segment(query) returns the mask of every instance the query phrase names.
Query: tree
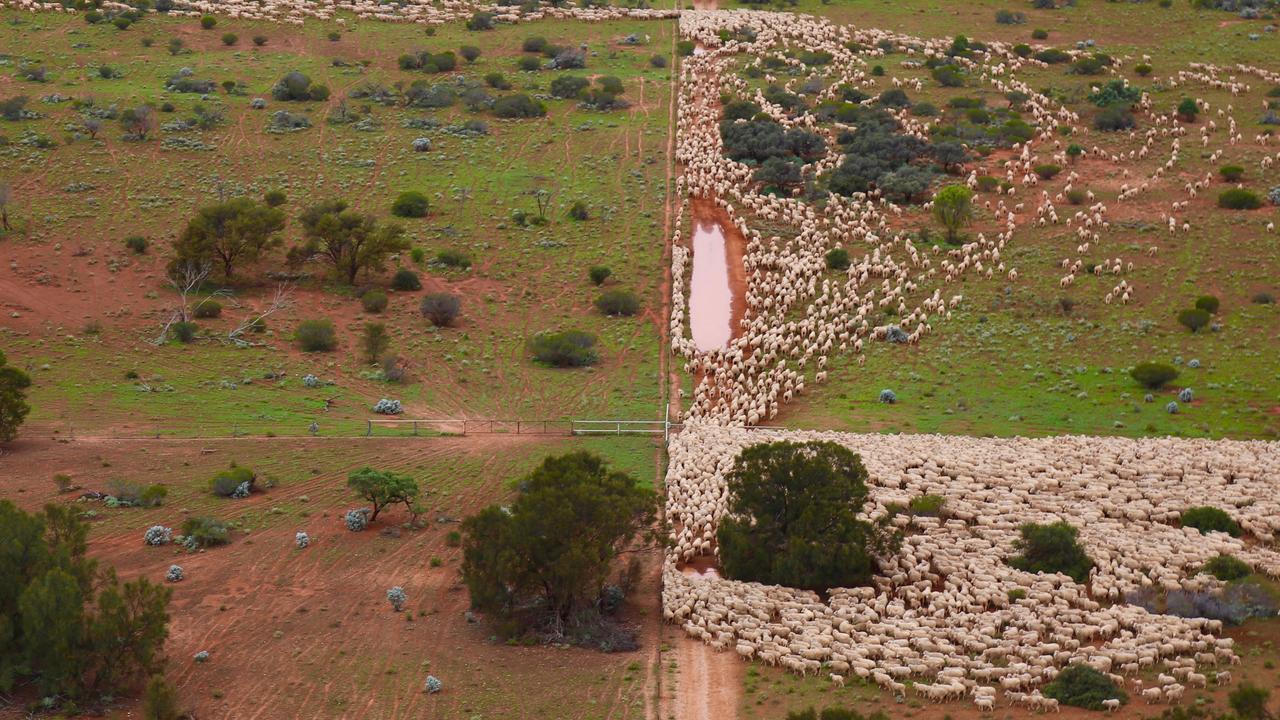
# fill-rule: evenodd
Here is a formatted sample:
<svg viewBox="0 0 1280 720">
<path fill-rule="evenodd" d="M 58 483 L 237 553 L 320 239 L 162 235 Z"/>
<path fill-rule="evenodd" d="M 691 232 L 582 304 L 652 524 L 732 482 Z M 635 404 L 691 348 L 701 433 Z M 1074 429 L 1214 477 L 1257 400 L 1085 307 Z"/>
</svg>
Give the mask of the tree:
<svg viewBox="0 0 1280 720">
<path fill-rule="evenodd" d="M 382 224 L 373 216 L 349 210 L 346 201 L 331 198 L 305 210 L 300 219 L 307 242 L 303 252 L 310 256 L 319 255 L 331 263 L 340 276 L 352 285 L 360 271 L 381 271 L 388 257 L 395 253 L 407 250 L 411 244 L 403 236 L 403 228 L 397 224 Z"/>
<path fill-rule="evenodd" d="M 969 158 L 969 153 L 961 143 L 953 141 L 934 143 L 929 149 L 936 162 L 947 172 L 952 172 L 961 167 Z"/>
<path fill-rule="evenodd" d="M 163 647 L 168 635 L 168 606 L 172 593 L 171 589 L 142 578 L 120 585 L 113 571 L 107 572 L 98 599 L 98 610 L 89 629 L 89 639 L 95 655 L 101 661 L 95 674 L 95 686 L 104 692 L 159 671 L 163 664 Z"/>
<path fill-rule="evenodd" d="M 142 141 L 146 141 L 148 134 L 157 127 L 154 111 L 149 105 L 142 105 L 135 108 L 130 108 L 123 111 L 120 116 L 122 124 L 128 134 L 133 138 Z"/>
<path fill-rule="evenodd" d="M 469 590 L 473 608 L 509 617 L 524 609 L 531 612 L 523 624 L 548 624 L 556 633 L 596 606 L 613 562 L 653 520 L 656 501 L 652 492 L 639 486 L 631 475 L 611 469 L 605 460 L 589 452 L 580 451 L 548 458 L 518 483 L 520 493 L 507 509 L 493 504 L 463 522 L 463 578 Z"/>
<path fill-rule="evenodd" d="M 961 185 L 950 185 L 940 189 L 934 196 L 933 205 L 933 214 L 936 220 L 946 228 L 948 242 L 955 244 L 959 229 L 968 223 L 972 217 L 972 192 L 968 187 Z"/>
<path fill-rule="evenodd" d="M 285 226 L 285 216 L 282 210 L 260 204 L 248 198 L 237 198 L 200 208 L 175 243 L 174 248 L 179 262 L 215 259 L 221 263 L 225 278 L 231 279 L 236 263 L 256 261 L 264 252 L 279 246 L 282 242 L 277 234 Z"/>
<path fill-rule="evenodd" d="M 1211 506 L 1196 506 L 1183 511 L 1180 520 L 1183 527 L 1194 528 L 1205 534 L 1212 532 L 1222 532 L 1234 537 L 1239 537 L 1242 533 L 1240 525 L 1224 511 L 1219 508 Z"/>
<path fill-rule="evenodd" d="M 177 693 L 173 687 L 162 674 L 155 674 L 150 678 L 144 692 L 143 709 L 143 720 L 178 720 L 181 714 L 178 705 Z"/>
<path fill-rule="evenodd" d="M 1128 697 L 1107 675 L 1088 665 L 1076 664 L 1065 668 L 1052 682 L 1045 686 L 1044 696 L 1057 699 L 1064 704 L 1092 710 L 1104 710 L 1103 700 L 1116 699 L 1126 703 Z"/>
<path fill-rule="evenodd" d="M 0 183 L 0 229 L 9 231 L 13 229 L 10 223 L 7 210 L 12 197 L 12 193 L 11 186 L 7 183 Z"/>
<path fill-rule="evenodd" d="M 1242 720 L 1269 720 L 1272 716 L 1267 707 L 1270 696 L 1270 691 L 1247 682 L 1244 682 L 1229 694 L 1229 704 L 1236 715 Z"/>
<path fill-rule="evenodd" d="M 767 188 L 771 187 L 784 190 L 802 183 L 801 165 L 791 159 L 780 157 L 770 157 L 761 164 L 754 174 L 753 180 L 760 182 Z"/>
<path fill-rule="evenodd" d="M 364 326 L 362 342 L 366 356 L 370 363 L 376 363 L 389 348 L 391 343 L 391 339 L 384 323 L 368 323 Z"/>
<path fill-rule="evenodd" d="M 858 518 L 868 498 L 867 473 L 859 456 L 832 442 L 797 443 L 784 441 L 750 446 L 740 453 L 728 478 L 729 508 L 717 534 L 722 567 L 730 578 L 816 590 L 864 584 L 873 576 L 873 555 L 895 551 L 899 539 L 889 531 L 886 521 L 870 522 Z"/>
<path fill-rule="evenodd" d="M 1085 582 L 1094 564 L 1077 541 L 1078 529 L 1063 520 L 1052 524 L 1025 523 L 1019 529 L 1022 537 L 1013 544 L 1022 554 L 1009 559 L 1009 564 L 1013 567 L 1027 572 L 1060 573 L 1067 575 L 1080 584 Z"/>
<path fill-rule="evenodd" d="M 79 651 L 84 646 L 84 594 L 75 578 L 63 569 L 53 568 L 37 578 L 26 587 L 18 601 L 26 666 L 37 675 L 39 692 L 43 695 L 74 695 L 78 687 L 79 677 L 84 668 L 84 659 Z"/>
<path fill-rule="evenodd" d="M 0 442 L 11 442 L 16 436 L 18 427 L 22 424 L 31 407 L 26 402 L 26 390 L 31 384 L 30 377 L 25 371 L 7 364 L 7 359 L 0 349 Z"/>
<path fill-rule="evenodd" d="M 420 492 L 417 482 L 409 476 L 386 471 L 379 471 L 367 466 L 350 474 L 348 480 L 348 486 L 373 506 L 369 521 L 374 521 L 382 509 L 388 505 L 402 503 L 413 513 L 413 503 Z"/>
</svg>

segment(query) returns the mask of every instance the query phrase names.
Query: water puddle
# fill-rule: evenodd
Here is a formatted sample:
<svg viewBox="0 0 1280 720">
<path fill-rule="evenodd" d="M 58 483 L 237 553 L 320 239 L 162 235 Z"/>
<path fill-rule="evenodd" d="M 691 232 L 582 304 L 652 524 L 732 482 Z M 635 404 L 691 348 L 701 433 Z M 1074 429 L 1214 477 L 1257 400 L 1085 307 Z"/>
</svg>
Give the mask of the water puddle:
<svg viewBox="0 0 1280 720">
<path fill-rule="evenodd" d="M 690 287 L 689 318 L 691 335 L 697 350 L 705 352 L 726 348 L 733 334 L 733 291 L 730 284 L 729 261 L 724 230 L 718 222 L 695 220 L 692 242 L 692 274 Z"/>
</svg>

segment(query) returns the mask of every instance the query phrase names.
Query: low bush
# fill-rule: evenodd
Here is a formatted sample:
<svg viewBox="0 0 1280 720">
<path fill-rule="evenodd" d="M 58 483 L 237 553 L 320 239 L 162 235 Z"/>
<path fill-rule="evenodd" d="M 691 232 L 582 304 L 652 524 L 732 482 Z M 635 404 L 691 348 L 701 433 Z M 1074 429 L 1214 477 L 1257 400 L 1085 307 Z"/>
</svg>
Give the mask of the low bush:
<svg viewBox="0 0 1280 720">
<path fill-rule="evenodd" d="M 454 322 L 460 312 L 461 300 L 458 296 L 447 293 L 431 293 L 422 298 L 420 306 L 420 313 L 436 327 L 448 327 Z"/>
<path fill-rule="evenodd" d="M 125 238 L 124 243 L 127 249 L 136 254 L 141 255 L 146 253 L 149 246 L 149 242 L 145 237 L 138 235 L 135 235 Z"/>
<path fill-rule="evenodd" d="M 234 33 L 229 32 L 223 34 L 221 39 L 224 45 L 229 46 L 235 45 L 238 41 L 238 36 Z"/>
<path fill-rule="evenodd" d="M 213 494 L 219 497 L 235 497 L 239 490 L 243 496 L 245 494 L 242 489 L 247 484 L 248 493 L 252 493 L 257 479 L 256 475 L 250 468 L 234 465 L 227 469 L 219 472 L 210 480 L 210 489 Z"/>
<path fill-rule="evenodd" d="M 568 212 L 569 216 L 574 220 L 583 221 L 589 219 L 589 211 L 588 207 L 584 201 L 579 200 L 574 202 Z"/>
<path fill-rule="evenodd" d="M 825 253 L 825 261 L 828 269 L 838 271 L 843 271 L 848 269 L 850 265 L 850 261 L 848 251 L 844 248 L 834 248 Z"/>
<path fill-rule="evenodd" d="M 1191 308 L 1182 310 L 1178 313 L 1177 318 L 1178 322 L 1194 333 L 1198 331 L 1209 324 L 1211 317 L 1210 313 L 1200 308 Z"/>
<path fill-rule="evenodd" d="M 1052 682 L 1045 686 L 1043 693 L 1045 697 L 1057 699 L 1061 704 L 1093 710 L 1104 710 L 1103 700 L 1118 699 L 1122 704 L 1128 701 L 1127 695 L 1110 677 L 1094 668 L 1083 664 L 1076 664 L 1063 669 Z"/>
<path fill-rule="evenodd" d="M 546 108 L 544 104 L 525 94 L 516 94 L 502 97 L 495 101 L 493 105 L 493 112 L 497 117 L 511 119 L 541 117 L 546 115 Z"/>
<path fill-rule="evenodd" d="M 1195 528 L 1203 534 L 1210 532 L 1223 532 L 1233 537 L 1239 537 L 1242 533 L 1240 525 L 1224 511 L 1219 508 L 1210 506 L 1197 506 L 1185 510 L 1181 516 L 1181 526 Z"/>
<path fill-rule="evenodd" d="M 1145 362 L 1134 366 L 1130 372 L 1132 378 L 1147 388 L 1158 389 L 1179 376 L 1179 371 L 1174 367 L 1166 363 L 1150 362 Z"/>
<path fill-rule="evenodd" d="M 1252 574 L 1252 567 L 1247 563 L 1231 555 L 1219 554 L 1205 563 L 1200 572 L 1212 575 L 1220 581 L 1227 582 L 1242 579 Z"/>
<path fill-rule="evenodd" d="M 1012 11 L 1006 9 L 1002 9 L 995 12 L 995 20 L 997 24 L 1008 25 L 1017 25 L 1026 23 L 1026 17 L 1024 13 L 1020 12 Z"/>
<path fill-rule="evenodd" d="M 908 508 L 912 514 L 926 516 L 938 516 L 942 514 L 946 501 L 943 496 L 934 494 L 926 494 L 911 498 L 908 504 Z"/>
<path fill-rule="evenodd" d="M 1208 295 L 1204 295 L 1197 298 L 1195 302 L 1195 308 L 1202 310 L 1211 314 L 1216 314 L 1220 306 L 1220 301 L 1216 296 Z"/>
<path fill-rule="evenodd" d="M 607 290 L 596 300 L 595 305 L 600 312 L 610 316 L 633 316 L 639 311 L 639 298 L 632 291 L 620 289 Z"/>
<path fill-rule="evenodd" d="M 612 274 L 611 269 L 605 266 L 592 266 L 588 271 L 588 276 L 591 282 L 597 286 L 602 285 Z"/>
<path fill-rule="evenodd" d="M 1274 296 L 1266 292 L 1255 293 L 1251 298 L 1252 304 L 1265 305 L 1275 304 L 1275 300 Z"/>
<path fill-rule="evenodd" d="M 1086 201 L 1087 197 L 1086 191 L 1078 188 L 1074 188 L 1067 192 L 1066 195 L 1068 202 L 1073 205 L 1081 205 Z"/>
<path fill-rule="evenodd" d="M 1253 210 L 1261 207 L 1263 203 L 1261 196 L 1250 190 L 1243 188 L 1231 188 L 1221 193 L 1218 198 L 1218 206 L 1223 209 L 1240 210 Z"/>
<path fill-rule="evenodd" d="M 1240 165 L 1226 165 L 1219 168 L 1219 173 L 1225 181 L 1232 182 L 1237 182 L 1243 178 L 1246 170 Z"/>
<path fill-rule="evenodd" d="M 199 516 L 189 518 L 183 522 L 181 529 L 184 537 L 184 545 L 190 548 L 204 548 L 226 544 L 230 541 L 228 526 L 217 519 L 206 516 Z"/>
<path fill-rule="evenodd" d="M 576 330 L 566 330 L 558 332 L 546 332 L 535 335 L 529 342 L 529 350 L 536 360 L 555 367 L 579 367 L 593 365 L 600 359 L 595 348 L 597 341 L 594 335 Z"/>
<path fill-rule="evenodd" d="M 195 318 L 200 319 L 211 319 L 220 317 L 222 310 L 222 306 L 219 302 L 212 300 L 205 300 L 195 306 L 192 313 Z"/>
<path fill-rule="evenodd" d="M 366 312 L 375 313 L 380 313 L 384 311 L 388 305 L 389 300 L 387 294 L 381 290 L 375 289 L 371 289 L 363 294 L 360 299 L 363 308 Z"/>
<path fill-rule="evenodd" d="M 1043 180 L 1050 180 L 1057 176 L 1061 171 L 1061 166 L 1054 164 L 1039 164 L 1032 169 L 1038 177 Z"/>
<path fill-rule="evenodd" d="M 206 30 L 211 29 L 217 25 L 217 20 L 215 16 L 205 14 L 200 19 L 200 24 L 202 28 Z"/>
<path fill-rule="evenodd" d="M 282 205 L 287 201 L 287 197 L 284 191 L 277 189 L 273 190 L 270 190 L 264 193 L 264 203 L 270 207 L 278 207 Z"/>
<path fill-rule="evenodd" d="M 1047 39 L 1049 35 L 1048 31 L 1044 29 L 1038 28 L 1032 31 L 1031 35 L 1032 39 L 1041 40 Z"/>
<path fill-rule="evenodd" d="M 446 249 L 437 253 L 433 261 L 436 264 L 451 268 L 464 269 L 470 268 L 471 264 L 470 258 L 464 253 L 458 250 L 452 249 Z"/>
<path fill-rule="evenodd" d="M 194 322 L 186 321 L 180 321 L 173 324 L 170 328 L 172 332 L 179 342 L 186 344 L 190 343 L 194 341 L 199 327 Z"/>
<path fill-rule="evenodd" d="M 407 268 L 400 268 L 394 275 L 392 279 L 391 286 L 398 291 L 416 291 L 422 289 L 421 281 L 419 275 L 415 272 Z M 420 255 L 421 249 L 415 248 Z"/>
<path fill-rule="evenodd" d="M 1102 109 L 1095 118 L 1094 127 L 1098 130 L 1106 132 L 1112 132 L 1130 129 L 1134 127 L 1136 122 L 1132 113 L 1129 109 L 1120 105 L 1115 105 Z"/>
<path fill-rule="evenodd" d="M 429 201 L 425 194 L 417 191 L 406 191 L 399 194 L 393 203 L 391 209 L 392 214 L 398 217 L 411 218 L 419 218 L 426 217 L 429 211 Z"/>
<path fill-rule="evenodd" d="M 332 321 L 325 319 L 314 319 L 301 322 L 296 331 L 295 336 L 303 352 L 328 352 L 336 349 L 337 345 L 336 331 Z"/>
</svg>

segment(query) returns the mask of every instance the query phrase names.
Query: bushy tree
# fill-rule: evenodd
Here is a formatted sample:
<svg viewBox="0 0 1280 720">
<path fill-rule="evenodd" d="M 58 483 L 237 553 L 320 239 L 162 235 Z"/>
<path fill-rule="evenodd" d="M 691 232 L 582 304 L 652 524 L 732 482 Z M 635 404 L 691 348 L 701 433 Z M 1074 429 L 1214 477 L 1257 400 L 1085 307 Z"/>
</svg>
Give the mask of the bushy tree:
<svg viewBox="0 0 1280 720">
<path fill-rule="evenodd" d="M 1194 333 L 1207 326 L 1212 319 L 1210 313 L 1198 308 L 1189 308 L 1179 312 L 1177 316 L 1178 322 Z"/>
<path fill-rule="evenodd" d="M 391 339 L 384 323 L 367 323 L 364 327 L 362 335 L 362 345 L 367 360 L 371 363 L 376 363 L 390 347 Z"/>
<path fill-rule="evenodd" d="M 1198 106 L 1194 99 L 1190 98 L 1184 98 L 1177 107 L 1176 111 L 1177 117 L 1185 122 L 1193 122 L 1196 120 L 1199 110 Z"/>
<path fill-rule="evenodd" d="M 388 505 L 403 503 L 409 511 L 413 513 L 413 503 L 420 493 L 418 483 L 410 476 L 387 471 L 379 471 L 367 466 L 349 474 L 348 486 L 372 505 L 372 511 L 369 517 L 370 522 L 374 521 L 380 512 Z"/>
<path fill-rule="evenodd" d="M 1094 564 L 1077 541 L 1078 529 L 1064 521 L 1048 524 L 1026 523 L 1019 527 L 1021 538 L 1014 543 L 1020 554 L 1009 559 L 1010 566 L 1027 572 L 1062 573 L 1081 583 L 1085 582 Z"/>
<path fill-rule="evenodd" d="M 785 441 L 753 445 L 741 451 L 728 478 L 730 505 L 717 533 L 722 568 L 730 578 L 816 590 L 865 584 L 873 573 L 872 555 L 895 550 L 898 541 L 885 522 L 869 522 L 858 517 L 869 496 L 866 471 L 859 456 L 832 442 L 795 443 Z"/>
<path fill-rule="evenodd" d="M 972 218 L 972 191 L 964 185 L 950 185 L 940 189 L 934 196 L 932 212 L 935 218 L 946 230 L 948 242 L 955 243 L 960 228 L 966 225 Z"/>
<path fill-rule="evenodd" d="M 41 513 L 29 514 L 0 499 L 0 692 L 8 693 L 18 684 L 32 683 L 42 695 L 74 700 L 121 694 L 140 678 L 158 669 L 167 632 L 169 590 L 143 578 L 121 586 L 113 571 L 99 572 L 96 563 L 85 556 L 87 529 L 72 508 L 49 505 Z"/>
<path fill-rule="evenodd" d="M 337 347 L 336 331 L 332 321 L 325 319 L 314 319 L 301 322 L 296 331 L 296 337 L 303 352 L 326 352 L 331 351 Z"/>
<path fill-rule="evenodd" d="M 0 349 L 0 442 L 8 442 L 14 439 L 20 426 L 31 409 L 26 400 L 26 391 L 31 385 L 30 377 L 26 372 L 8 364 L 4 351 Z"/>
<path fill-rule="evenodd" d="M 391 209 L 392 214 L 398 217 L 413 218 L 425 217 L 429 211 L 429 202 L 426 195 L 417 191 L 404 191 L 399 194 L 393 203 Z"/>
<path fill-rule="evenodd" d="M 1144 362 L 1136 365 L 1131 369 L 1130 374 L 1134 380 L 1151 389 L 1157 389 L 1177 378 L 1180 373 L 1175 367 L 1166 363 L 1150 362 Z"/>
<path fill-rule="evenodd" d="M 232 278 L 236 264 L 258 260 L 264 253 L 282 244 L 278 234 L 285 226 L 285 215 L 281 210 L 261 204 L 247 198 L 237 198 L 201 207 L 174 244 L 176 260 L 180 263 L 191 262 L 199 264 L 210 261 L 220 262 L 225 277 Z"/>
<path fill-rule="evenodd" d="M 144 691 L 142 712 L 143 720 L 177 720 L 181 715 L 176 691 L 162 674 L 155 674 L 149 680 Z"/>
<path fill-rule="evenodd" d="M 526 94 L 521 93 L 502 97 L 495 101 L 492 110 L 497 117 L 515 119 L 540 117 L 546 115 L 546 109 L 545 105 Z"/>
<path fill-rule="evenodd" d="M 526 626 L 545 623 L 560 629 L 594 607 L 603 590 L 614 561 L 652 522 L 656 505 L 653 493 L 639 485 L 631 475 L 611 469 L 604 459 L 583 451 L 547 458 L 518 484 L 520 492 L 508 508 L 493 504 L 463 522 L 463 574 L 474 608 L 515 619 Z"/>
<path fill-rule="evenodd" d="M 299 219 L 307 242 L 299 254 L 303 256 L 319 256 L 326 260 L 347 283 L 353 284 L 360 271 L 381 271 L 387 258 L 393 254 L 407 250 L 411 244 L 404 237 L 403 227 L 397 224 L 379 222 L 374 216 L 350 210 L 346 202 L 337 198 L 323 201 L 305 210 Z"/>
<path fill-rule="evenodd" d="M 590 280 L 594 285 L 599 286 L 603 284 L 612 274 L 611 269 L 605 266 L 591 266 L 588 271 L 588 276 Z"/>
</svg>

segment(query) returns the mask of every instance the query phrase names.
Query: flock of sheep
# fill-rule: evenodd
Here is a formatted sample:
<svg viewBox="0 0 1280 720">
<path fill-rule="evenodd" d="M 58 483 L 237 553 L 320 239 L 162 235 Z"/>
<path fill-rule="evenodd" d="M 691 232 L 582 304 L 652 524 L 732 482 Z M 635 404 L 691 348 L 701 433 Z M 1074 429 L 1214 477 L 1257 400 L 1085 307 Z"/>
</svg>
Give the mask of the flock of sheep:
<svg viewBox="0 0 1280 720">
<path fill-rule="evenodd" d="M 1144 95 L 1134 109 L 1148 118 L 1148 129 L 1126 134 L 1142 146 L 1122 153 L 1087 145 L 1087 160 L 1109 162 L 1123 179 L 1115 208 L 1108 208 L 1075 169 L 1047 182 L 1034 169 L 1043 162 L 1071 164 L 1057 126 L 1070 125 L 1087 140 L 1079 115 L 1016 79 L 1018 70 L 1048 67 L 997 42 L 973 59 L 955 58 L 970 74 L 1000 91 L 1025 93 L 1024 116 L 1037 132 L 1032 140 L 982 161 L 984 171 L 1010 184 L 982 204 L 991 227 L 945 254 L 916 247 L 900 221 L 904 210 L 878 195 L 830 196 L 820 209 L 798 198 L 762 194 L 749 166 L 725 157 L 718 128 L 722 96 L 749 98 L 781 125 L 824 132 L 829 149 L 804 172 L 825 173 L 841 161 L 834 128 L 824 128 L 810 111 L 791 116 L 734 72 L 741 59 L 793 93 L 810 72 L 795 55 L 804 50 L 831 53 L 823 85 L 810 104 L 837 98 L 841 84 L 857 87 L 873 98 L 886 86 L 922 88 L 921 79 L 879 78 L 869 72 L 886 40 L 911 58 L 904 66 L 947 51 L 950 40 L 925 40 L 877 30 L 841 27 L 817 17 L 756 11 L 684 11 L 680 33 L 698 46 L 681 68 L 677 132 L 679 229 L 694 197 L 717 203 L 745 241 L 746 311 L 726 348 L 704 351 L 686 333 L 691 252 L 678 229 L 673 241 L 673 348 L 697 380 L 683 431 L 670 441 L 666 508 L 675 536 L 664 567 L 663 615 L 713 647 L 841 684 L 852 674 L 904 695 L 910 679 L 915 693 L 930 701 L 968 698 L 981 709 L 992 709 L 998 690 L 1011 702 L 1044 712 L 1058 707 L 1039 690 L 1070 663 L 1087 663 L 1133 689 L 1148 702 L 1177 702 L 1188 687 L 1204 687 L 1211 676 L 1226 684 L 1238 656 L 1218 621 L 1153 613 L 1125 600 L 1138 591 L 1215 591 L 1222 583 L 1199 569 L 1217 554 L 1231 554 L 1270 576 L 1280 576 L 1280 554 L 1269 547 L 1280 527 L 1280 444 L 1259 442 L 1063 437 L 1039 440 L 785 432 L 749 428 L 774 417 L 811 382 L 822 382 L 835 353 L 861 353 L 872 340 L 915 343 L 963 299 L 938 288 L 968 277 L 1018 279 L 1000 256 L 1020 225 L 1063 226 L 1075 251 L 1061 261 L 1063 287 L 1073 283 L 1129 201 L 1172 179 L 1188 129 Z M 743 446 L 773 440 L 833 440 L 860 453 L 873 482 L 871 518 L 927 493 L 947 498 L 943 517 L 895 516 L 908 532 L 901 554 L 879 560 L 874 587 L 833 590 L 825 602 L 813 592 L 734 581 L 691 570 L 698 559 L 716 555 L 715 531 L 728 503 L 726 477 Z M 1086 586 L 1061 575 L 1034 575 L 1007 566 L 1021 523 L 1072 522 L 1096 565 Z M 1238 77 L 1252 75 L 1273 86 L 1280 77 L 1256 67 L 1217 68 L 1201 64 L 1163 80 L 1171 86 L 1195 84 L 1240 95 L 1251 88 Z M 1231 111 L 1197 99 L 1201 112 L 1218 112 L 1199 127 L 1200 151 L 1217 141 L 1214 162 L 1235 146 L 1266 147 L 1267 135 L 1245 141 Z M 1223 506 L 1259 544 L 1175 526 L 1183 510 L 1199 505 Z M 1138 291 L 1128 279 L 1134 260 L 1120 242 L 1091 272 L 1113 276 L 1103 302 L 1129 303 Z M 1188 232 L 1187 205 L 1213 178 L 1193 178 L 1162 218 L 1171 233 Z M 842 276 L 827 275 L 825 253 L 846 247 L 852 263 Z M 905 132 L 927 139 L 929 125 L 903 111 L 892 111 Z M 803 72 L 773 77 L 761 61 L 770 55 Z M 1140 169 L 1161 141 L 1169 153 L 1150 173 Z M 1070 212 L 1063 207 L 1078 188 L 1088 203 Z M 1151 688 L 1134 676 L 1151 668 L 1159 671 Z M 886 308 L 897 311 L 893 325 L 875 321 Z M 1264 150 L 1259 169 L 1268 170 L 1275 160 Z M 977 169 L 959 181 L 977 187 Z"/>
<path fill-rule="evenodd" d="M 867 435 L 754 429 L 695 422 L 670 440 L 666 514 L 676 532 L 664 569 L 664 617 L 716 648 L 807 674 L 823 674 L 839 684 L 852 673 L 902 695 L 910 678 L 915 692 L 932 701 L 969 697 L 984 708 L 999 690 L 1011 701 L 1044 710 L 1057 705 L 1038 691 L 1069 663 L 1086 663 L 1128 685 L 1144 670 L 1159 670 L 1158 685 L 1137 688 L 1147 701 L 1176 701 L 1186 687 L 1206 684 L 1206 668 L 1216 669 L 1218 681 L 1230 681 L 1228 666 L 1238 661 L 1231 639 L 1221 637 L 1222 622 L 1148 612 L 1124 599 L 1139 590 L 1214 590 L 1220 581 L 1197 570 L 1217 554 L 1231 554 L 1270 576 L 1280 576 L 1280 554 L 1269 546 L 1173 526 L 1184 509 L 1207 504 L 1222 507 L 1253 537 L 1268 541 L 1280 530 L 1280 444 L 1262 442 L 1078 437 L 991 439 L 926 435 Z M 714 532 L 728 504 L 726 477 L 744 446 L 781 439 L 833 441 L 859 453 L 870 475 L 871 495 L 865 513 L 874 519 L 926 493 L 946 498 L 941 516 L 896 515 L 894 522 L 907 531 L 901 553 L 879 560 L 873 587 L 833 590 L 825 602 L 812 592 L 682 572 L 681 565 L 715 553 Z M 1096 564 L 1086 586 L 1063 575 L 1031 574 L 1007 566 L 1021 523 L 1063 520 L 1079 528 L 1081 543 Z"/>
<path fill-rule="evenodd" d="M 679 11 L 671 9 L 633 8 L 613 6 L 595 6 L 591 7 L 539 5 L 530 12 L 522 12 L 518 6 L 489 4 L 465 0 L 408 0 L 392 3 L 362 0 L 176 0 L 171 15 L 197 17 L 206 14 L 214 14 L 238 18 L 279 22 L 301 25 L 308 17 L 345 23 L 345 18 L 337 17 L 338 13 L 350 13 L 358 19 L 426 24 L 441 24 L 469 19 L 477 12 L 487 12 L 493 15 L 494 22 L 522 22 L 548 18 L 600 21 L 623 19 L 661 19 L 678 17 Z M 36 0 L 4 0 L 3 5 L 33 11 L 74 12 L 61 3 Z M 129 10 L 129 5 L 108 0 L 103 4 L 106 9 Z"/>
</svg>

